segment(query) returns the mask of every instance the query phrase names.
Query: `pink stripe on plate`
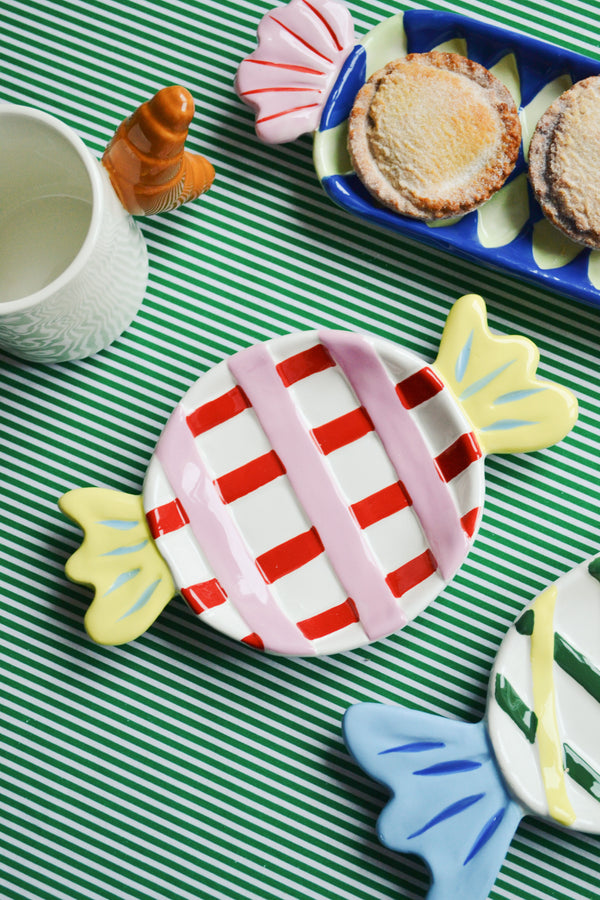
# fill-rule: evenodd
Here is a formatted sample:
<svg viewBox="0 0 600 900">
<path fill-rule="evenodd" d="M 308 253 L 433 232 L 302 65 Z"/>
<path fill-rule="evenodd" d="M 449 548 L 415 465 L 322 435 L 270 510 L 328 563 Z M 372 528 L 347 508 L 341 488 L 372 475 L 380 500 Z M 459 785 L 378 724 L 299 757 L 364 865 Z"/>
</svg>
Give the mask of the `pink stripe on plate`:
<svg viewBox="0 0 600 900">
<path fill-rule="evenodd" d="M 198 451 L 181 406 L 177 406 L 167 424 L 156 448 L 156 455 L 175 494 L 181 501 L 189 518 L 194 534 L 218 580 L 251 631 L 259 634 L 266 648 L 290 655 L 309 655 L 314 653 L 311 644 L 282 612 L 264 581 L 228 509 L 224 504 Z"/>
<path fill-rule="evenodd" d="M 425 440 L 410 413 L 401 403 L 392 380 L 372 345 L 360 335 L 333 331 L 321 331 L 318 336 L 344 372 L 360 402 L 367 409 L 388 455 L 400 479 L 410 493 L 415 511 L 421 523 L 441 574 L 446 582 L 451 579 L 465 558 L 469 546 L 453 499 L 446 485 L 441 479 Z"/>
<path fill-rule="evenodd" d="M 299 500 L 322 540 L 327 555 L 341 583 L 358 608 L 361 623 L 369 638 L 374 640 L 402 627 L 406 622 L 406 616 L 385 582 L 384 574 L 373 557 L 364 537 L 335 482 L 326 459 L 316 446 L 290 392 L 282 382 L 273 359 L 264 345 L 258 344 L 233 356 L 228 362 L 229 370 L 246 393 L 273 448 L 286 467 L 286 472 Z"/>
</svg>

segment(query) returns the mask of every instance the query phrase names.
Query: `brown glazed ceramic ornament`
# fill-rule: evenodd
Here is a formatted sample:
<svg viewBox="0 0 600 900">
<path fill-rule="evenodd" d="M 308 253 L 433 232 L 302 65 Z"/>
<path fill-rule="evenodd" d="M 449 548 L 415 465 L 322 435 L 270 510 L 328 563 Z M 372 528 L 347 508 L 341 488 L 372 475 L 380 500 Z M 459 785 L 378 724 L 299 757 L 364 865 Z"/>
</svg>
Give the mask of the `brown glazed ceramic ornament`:
<svg viewBox="0 0 600 900">
<path fill-rule="evenodd" d="M 181 86 L 170 86 L 162 89 L 120 124 L 104 153 L 102 163 L 108 172 L 112 184 L 124 207 L 133 215 L 151 215 L 167 211 L 196 198 L 209 189 L 214 179 L 215 173 L 212 164 L 202 156 L 183 149 L 194 112 L 194 101 L 188 90 Z"/>
</svg>

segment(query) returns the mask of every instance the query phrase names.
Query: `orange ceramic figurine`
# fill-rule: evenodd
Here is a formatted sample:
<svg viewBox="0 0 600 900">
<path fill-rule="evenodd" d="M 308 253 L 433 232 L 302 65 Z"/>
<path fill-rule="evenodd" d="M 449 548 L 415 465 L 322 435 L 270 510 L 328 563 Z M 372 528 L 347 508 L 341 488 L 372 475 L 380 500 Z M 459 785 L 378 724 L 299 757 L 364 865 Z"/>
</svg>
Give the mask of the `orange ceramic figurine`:
<svg viewBox="0 0 600 900">
<path fill-rule="evenodd" d="M 124 207 L 133 215 L 151 215 L 169 210 L 198 197 L 211 186 L 215 173 L 212 164 L 202 156 L 185 150 L 184 146 L 194 111 L 194 101 L 188 90 L 180 86 L 169 86 L 161 90 L 150 100 L 144 103 L 129 117 L 120 124 L 101 159 L 115 190 Z"/>
</svg>

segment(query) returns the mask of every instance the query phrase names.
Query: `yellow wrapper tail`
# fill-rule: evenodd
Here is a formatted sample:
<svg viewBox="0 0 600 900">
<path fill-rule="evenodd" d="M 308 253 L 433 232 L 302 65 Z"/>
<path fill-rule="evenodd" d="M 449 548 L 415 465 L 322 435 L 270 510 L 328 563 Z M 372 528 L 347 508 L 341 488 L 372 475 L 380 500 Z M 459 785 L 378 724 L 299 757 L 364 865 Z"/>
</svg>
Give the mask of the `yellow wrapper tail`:
<svg viewBox="0 0 600 900">
<path fill-rule="evenodd" d="M 574 394 L 566 388 L 538 378 L 536 372 L 540 355 L 535 345 L 525 337 L 494 335 L 488 327 L 485 303 L 479 295 L 470 294 L 462 297 L 452 307 L 445 326 L 438 356 L 434 366 L 456 398 L 470 422 L 484 453 L 525 452 L 545 448 L 559 441 L 571 430 L 577 419 L 578 407 Z"/>
<path fill-rule="evenodd" d="M 96 592 L 85 617 L 85 627 L 91 638 L 98 643 L 114 645 L 131 641 L 146 631 L 177 592 L 168 568 L 158 551 L 151 535 L 143 509 L 141 496 L 128 494 L 108 489 L 92 487 L 72 490 L 59 499 L 59 508 L 70 518 L 79 524 L 85 534 L 82 545 L 68 560 L 65 568 L 67 576 L 73 581 L 92 586 Z"/>
</svg>

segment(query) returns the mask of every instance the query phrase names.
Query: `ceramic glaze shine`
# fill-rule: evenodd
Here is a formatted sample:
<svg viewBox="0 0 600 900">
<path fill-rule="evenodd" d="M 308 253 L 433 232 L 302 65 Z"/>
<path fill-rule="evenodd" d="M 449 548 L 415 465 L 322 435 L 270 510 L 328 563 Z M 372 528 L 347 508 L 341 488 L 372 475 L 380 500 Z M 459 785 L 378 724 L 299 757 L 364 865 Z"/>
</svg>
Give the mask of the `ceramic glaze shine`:
<svg viewBox="0 0 600 900">
<path fill-rule="evenodd" d="M 326 330 L 291 333 L 242 350 L 204 374 L 184 395 L 165 427 L 145 478 L 142 508 L 138 498 L 92 488 L 73 491 L 61 499 L 61 509 L 85 527 L 85 543 L 68 562 L 67 575 L 96 586 L 96 597 L 85 618 L 89 634 L 101 643 L 121 643 L 142 633 L 177 590 L 204 621 L 235 639 L 272 652 L 293 655 L 322 655 L 348 650 L 385 636 L 417 616 L 455 574 L 475 538 L 483 504 L 483 459 L 486 453 L 538 449 L 564 435 L 575 421 L 576 403 L 570 392 L 536 378 L 537 350 L 525 338 L 499 337 L 488 331 L 483 298 L 469 294 L 454 304 L 445 327 L 438 357 L 433 365 L 379 337 Z"/>
<path fill-rule="evenodd" d="M 0 218 L 0 302 L 16 300 L 41 290 L 57 278 L 72 263 L 82 246 L 91 223 L 92 205 L 88 200 L 62 194 L 39 197 L 23 203 Z"/>
</svg>

